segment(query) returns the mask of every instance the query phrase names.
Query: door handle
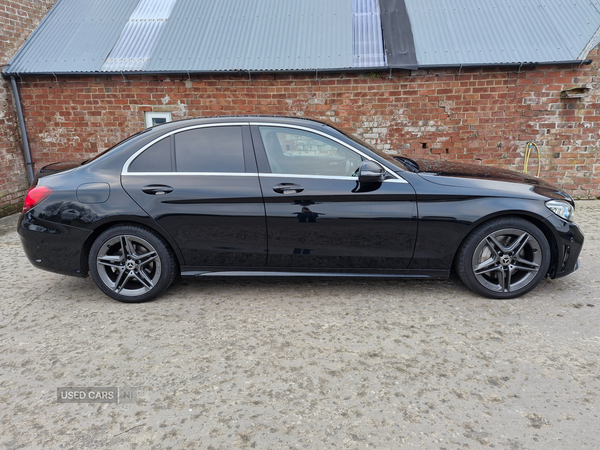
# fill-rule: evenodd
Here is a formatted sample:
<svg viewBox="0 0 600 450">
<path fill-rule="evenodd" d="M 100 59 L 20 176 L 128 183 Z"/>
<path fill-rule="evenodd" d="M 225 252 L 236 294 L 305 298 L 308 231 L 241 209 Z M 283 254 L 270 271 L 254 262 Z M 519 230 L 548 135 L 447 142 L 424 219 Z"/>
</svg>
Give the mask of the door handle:
<svg viewBox="0 0 600 450">
<path fill-rule="evenodd" d="M 142 191 L 147 194 L 152 195 L 163 195 L 171 192 L 174 190 L 171 186 L 163 185 L 149 185 L 142 188 Z"/>
<path fill-rule="evenodd" d="M 302 192 L 305 189 L 302 186 L 291 183 L 282 183 L 273 187 L 273 190 L 278 193 L 285 194 L 290 194 Z"/>
</svg>

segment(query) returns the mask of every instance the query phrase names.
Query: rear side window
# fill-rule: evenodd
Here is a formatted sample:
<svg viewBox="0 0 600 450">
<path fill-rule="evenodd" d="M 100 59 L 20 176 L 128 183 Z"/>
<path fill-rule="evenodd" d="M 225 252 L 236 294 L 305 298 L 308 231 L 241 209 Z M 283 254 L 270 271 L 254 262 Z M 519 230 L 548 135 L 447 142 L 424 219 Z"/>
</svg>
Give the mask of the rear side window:
<svg viewBox="0 0 600 450">
<path fill-rule="evenodd" d="M 245 172 L 242 135 L 242 128 L 238 126 L 225 126 L 194 129 L 175 134 L 175 151 L 176 171 L 181 172 L 226 172 L 241 173 Z"/>
<path fill-rule="evenodd" d="M 129 167 L 129 172 L 171 172 L 175 169 L 173 167 L 171 145 L 171 138 L 167 137 L 149 147 L 133 161 Z"/>
</svg>

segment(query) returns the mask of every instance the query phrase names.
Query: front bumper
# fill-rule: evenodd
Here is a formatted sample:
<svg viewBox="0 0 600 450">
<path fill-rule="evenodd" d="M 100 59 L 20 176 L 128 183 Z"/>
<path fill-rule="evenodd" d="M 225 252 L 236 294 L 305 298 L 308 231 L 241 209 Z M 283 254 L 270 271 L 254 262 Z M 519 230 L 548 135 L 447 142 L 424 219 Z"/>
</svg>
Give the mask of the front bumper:
<svg viewBox="0 0 600 450">
<path fill-rule="evenodd" d="M 556 253 L 551 267 L 549 273 L 550 278 L 559 278 L 571 274 L 579 268 L 579 257 L 584 241 L 584 235 L 576 224 L 572 222 L 568 222 L 554 215 L 547 218 L 547 220 L 554 229 L 553 232 L 556 242 Z"/>
</svg>

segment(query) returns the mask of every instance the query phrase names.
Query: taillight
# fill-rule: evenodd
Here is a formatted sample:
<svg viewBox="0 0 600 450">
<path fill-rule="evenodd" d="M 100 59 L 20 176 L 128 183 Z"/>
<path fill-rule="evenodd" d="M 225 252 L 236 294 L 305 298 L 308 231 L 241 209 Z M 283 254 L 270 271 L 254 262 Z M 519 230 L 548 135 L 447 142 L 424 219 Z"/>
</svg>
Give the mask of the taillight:
<svg viewBox="0 0 600 450">
<path fill-rule="evenodd" d="M 24 202 L 22 213 L 26 212 L 44 200 L 54 192 L 50 187 L 44 186 L 36 186 L 29 190 Z"/>
</svg>

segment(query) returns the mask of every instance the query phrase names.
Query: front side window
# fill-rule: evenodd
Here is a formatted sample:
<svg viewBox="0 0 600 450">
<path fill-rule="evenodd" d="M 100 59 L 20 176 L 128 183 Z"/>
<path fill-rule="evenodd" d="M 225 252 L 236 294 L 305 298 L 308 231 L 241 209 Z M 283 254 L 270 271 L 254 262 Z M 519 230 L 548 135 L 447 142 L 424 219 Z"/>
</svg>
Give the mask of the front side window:
<svg viewBox="0 0 600 450">
<path fill-rule="evenodd" d="M 175 134 L 175 155 L 176 171 L 181 172 L 207 172 L 240 173 L 245 172 L 242 133 L 242 128 L 238 126 L 222 126 L 220 127 L 210 127 L 194 129 Z"/>
<path fill-rule="evenodd" d="M 361 156 L 332 140 L 314 133 L 290 128 L 262 126 L 259 129 L 272 173 L 324 176 L 357 176 L 357 172 L 362 160 Z"/>
</svg>

